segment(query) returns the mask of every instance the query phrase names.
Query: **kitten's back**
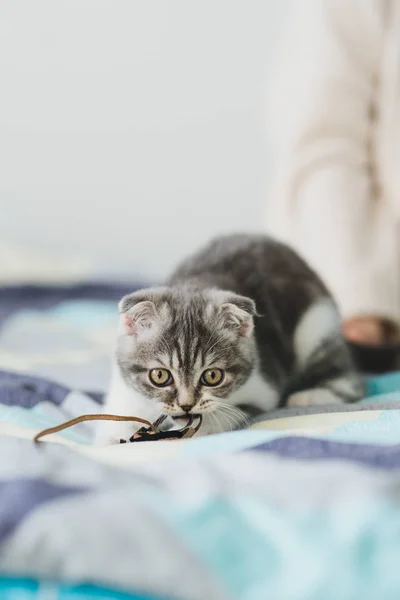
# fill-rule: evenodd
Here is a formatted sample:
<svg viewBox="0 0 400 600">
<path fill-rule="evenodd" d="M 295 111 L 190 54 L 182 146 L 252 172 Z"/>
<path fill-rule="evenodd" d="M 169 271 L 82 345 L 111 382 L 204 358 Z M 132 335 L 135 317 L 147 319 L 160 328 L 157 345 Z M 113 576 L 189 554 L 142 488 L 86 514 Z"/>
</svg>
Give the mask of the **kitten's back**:
<svg viewBox="0 0 400 600">
<path fill-rule="evenodd" d="M 255 321 L 255 331 L 261 371 L 269 380 L 273 380 L 284 395 L 344 377 L 354 373 L 352 362 L 341 332 L 337 308 L 327 288 L 320 278 L 297 253 L 284 244 L 262 235 L 231 235 L 218 238 L 183 263 L 170 278 L 169 285 L 195 284 L 200 287 L 216 287 L 249 297 L 255 301 L 258 315 Z M 355 393 L 349 394 L 349 399 L 356 399 L 360 393 L 360 387 L 356 376 Z"/>
<path fill-rule="evenodd" d="M 287 246 L 266 236 L 258 235 L 237 235 L 219 237 L 187 260 L 182 263 L 169 280 L 171 286 L 195 280 L 200 286 L 212 286 L 232 291 L 250 297 L 256 302 L 257 312 L 261 315 L 269 315 L 271 310 L 278 312 L 284 331 L 288 335 L 292 335 L 298 321 L 310 304 L 324 296 L 329 296 L 329 292 L 317 274 L 292 250 Z"/>
</svg>

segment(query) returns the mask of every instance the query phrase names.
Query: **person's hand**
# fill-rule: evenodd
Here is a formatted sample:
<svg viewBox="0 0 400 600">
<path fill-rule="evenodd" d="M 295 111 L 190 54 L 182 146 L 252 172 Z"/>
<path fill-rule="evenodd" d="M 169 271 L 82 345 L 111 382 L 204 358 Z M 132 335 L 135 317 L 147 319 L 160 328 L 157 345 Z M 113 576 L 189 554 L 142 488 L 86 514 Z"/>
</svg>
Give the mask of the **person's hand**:
<svg viewBox="0 0 400 600">
<path fill-rule="evenodd" d="M 372 316 L 363 316 L 361 317 L 356 317 L 346 320 L 343 324 L 343 332 L 346 339 L 352 342 L 360 344 L 375 345 L 384 344 L 387 340 L 387 327 L 384 320 L 378 317 Z"/>
</svg>

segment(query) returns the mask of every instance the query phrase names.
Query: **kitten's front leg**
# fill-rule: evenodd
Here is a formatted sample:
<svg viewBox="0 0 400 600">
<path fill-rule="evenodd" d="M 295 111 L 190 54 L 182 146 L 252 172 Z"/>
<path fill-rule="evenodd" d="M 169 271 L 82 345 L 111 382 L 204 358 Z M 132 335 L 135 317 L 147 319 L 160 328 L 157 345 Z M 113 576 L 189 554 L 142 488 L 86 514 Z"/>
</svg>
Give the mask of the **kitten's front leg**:
<svg viewBox="0 0 400 600">
<path fill-rule="evenodd" d="M 128 386 L 120 375 L 118 367 L 115 367 L 112 377 L 109 392 L 102 412 L 108 414 L 138 417 L 153 422 L 162 414 L 154 401 L 141 395 L 134 389 Z M 143 426 L 142 424 L 133 422 L 109 421 L 100 421 L 97 427 L 95 439 L 95 444 L 101 446 L 113 444 L 119 444 L 120 439 L 128 440 L 135 432 Z"/>
<path fill-rule="evenodd" d="M 287 406 L 292 407 L 299 407 L 325 405 L 341 404 L 347 402 L 354 402 L 363 397 L 365 391 L 363 383 L 359 376 L 351 373 L 326 382 L 325 386 L 321 385 L 314 388 L 296 392 L 289 396 L 287 402 Z"/>
<path fill-rule="evenodd" d="M 343 404 L 343 400 L 338 396 L 334 394 L 331 390 L 322 388 L 317 388 L 296 392 L 290 396 L 287 401 L 287 406 L 292 408 L 295 407 L 317 406 L 324 405 Z"/>
</svg>

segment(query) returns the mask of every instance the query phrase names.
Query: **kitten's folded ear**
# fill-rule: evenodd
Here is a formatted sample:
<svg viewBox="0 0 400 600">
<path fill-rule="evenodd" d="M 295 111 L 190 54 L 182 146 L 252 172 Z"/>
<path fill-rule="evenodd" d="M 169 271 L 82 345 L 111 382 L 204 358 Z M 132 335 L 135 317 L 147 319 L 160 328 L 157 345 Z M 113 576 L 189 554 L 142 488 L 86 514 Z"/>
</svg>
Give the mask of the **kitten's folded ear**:
<svg viewBox="0 0 400 600">
<path fill-rule="evenodd" d="M 224 327 L 230 328 L 237 332 L 239 336 L 246 337 L 250 336 L 254 328 L 254 322 L 253 317 L 257 314 L 255 302 L 251 299 L 240 295 L 226 293 L 220 306 L 218 311 L 221 325 Z"/>
<path fill-rule="evenodd" d="M 152 332 L 159 327 L 161 321 L 165 316 L 165 308 L 163 311 L 163 304 L 165 307 L 166 288 L 152 288 L 141 290 L 132 294 L 123 297 L 119 304 L 120 320 L 120 331 L 126 335 L 135 335 Z"/>
</svg>

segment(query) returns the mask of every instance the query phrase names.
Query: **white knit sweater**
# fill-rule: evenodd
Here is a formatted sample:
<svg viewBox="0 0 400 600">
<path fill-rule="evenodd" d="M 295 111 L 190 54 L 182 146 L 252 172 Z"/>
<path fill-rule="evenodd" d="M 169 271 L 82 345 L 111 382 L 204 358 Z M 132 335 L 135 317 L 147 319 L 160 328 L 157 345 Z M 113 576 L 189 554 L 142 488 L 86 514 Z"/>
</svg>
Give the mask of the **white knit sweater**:
<svg viewBox="0 0 400 600">
<path fill-rule="evenodd" d="M 294 0 L 293 9 L 277 66 L 276 79 L 271 89 L 269 121 L 276 161 L 274 187 L 268 199 L 267 230 L 290 243 L 316 268 L 336 296 L 344 317 L 372 314 L 400 321 L 400 0 Z"/>
</svg>

